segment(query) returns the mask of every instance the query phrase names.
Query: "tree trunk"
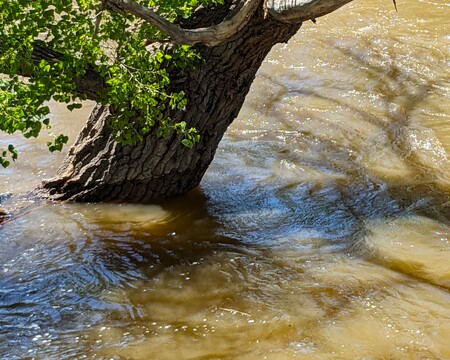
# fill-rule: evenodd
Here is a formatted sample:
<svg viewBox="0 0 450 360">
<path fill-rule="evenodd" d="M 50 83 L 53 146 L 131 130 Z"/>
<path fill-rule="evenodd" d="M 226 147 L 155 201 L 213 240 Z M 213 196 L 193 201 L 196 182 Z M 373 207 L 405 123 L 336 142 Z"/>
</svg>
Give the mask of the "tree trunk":
<svg viewBox="0 0 450 360">
<path fill-rule="evenodd" d="M 136 146 L 122 146 L 115 141 L 107 125 L 110 112 L 108 107 L 97 105 L 64 162 L 59 170 L 56 178 L 43 183 L 39 190 L 40 194 L 62 200 L 85 201 L 93 202 L 119 200 L 133 202 L 146 202 L 181 195 L 198 186 L 213 158 L 218 145 L 227 128 L 237 116 L 257 71 L 269 51 L 275 44 L 288 41 L 298 30 L 301 24 L 286 24 L 266 16 L 261 6 L 242 30 L 228 40 L 213 47 L 197 46 L 204 60 L 200 66 L 184 74 L 182 79 L 174 79 L 172 91 L 185 91 L 188 102 L 185 110 L 170 115 L 175 122 L 185 121 L 189 127 L 196 127 L 201 137 L 200 142 L 191 149 L 184 147 L 179 136 L 173 134 L 167 139 L 158 138 L 153 130 Z"/>
</svg>

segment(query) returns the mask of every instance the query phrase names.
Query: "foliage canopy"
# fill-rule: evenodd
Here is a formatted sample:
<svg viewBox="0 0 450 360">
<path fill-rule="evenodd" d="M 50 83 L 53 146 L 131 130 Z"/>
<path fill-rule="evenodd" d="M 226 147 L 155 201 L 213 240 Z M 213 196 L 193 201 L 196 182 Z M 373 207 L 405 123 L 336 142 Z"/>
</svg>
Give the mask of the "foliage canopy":
<svg viewBox="0 0 450 360">
<path fill-rule="evenodd" d="M 98 95 L 98 102 L 112 105 L 115 115 L 109 124 L 118 141 L 125 145 L 135 144 L 156 125 L 159 136 L 167 136 L 171 131 L 175 131 L 182 136 L 182 143 L 189 148 L 200 139 L 196 130 L 183 123 L 174 124 L 163 115 L 167 108 L 182 110 L 186 103 L 184 93 L 173 93 L 168 90 L 171 80 L 167 71 L 168 66 L 182 70 L 201 60 L 193 48 L 185 45 L 168 46 L 166 35 L 145 22 L 128 15 L 108 11 L 101 0 L 0 0 L 0 131 L 11 134 L 20 131 L 25 138 L 37 137 L 43 129 L 51 127 L 48 104 L 50 100 L 66 103 L 69 110 L 80 108 L 87 95 L 77 92 L 74 80 L 94 68 L 106 82 L 105 91 Z M 142 0 L 141 4 L 152 9 L 172 22 L 182 18 L 188 18 L 199 5 L 208 6 L 218 1 L 210 0 Z M 0 151 L 0 164 L 4 167 L 17 158 L 17 151 L 12 144 Z M 33 54 L 37 46 L 42 46 L 60 54 L 56 61 L 37 59 Z M 48 145 L 50 151 L 60 150 L 69 139 L 62 134 L 57 136 Z M 150 42 L 152 47 L 150 52 L 148 47 Z"/>
</svg>

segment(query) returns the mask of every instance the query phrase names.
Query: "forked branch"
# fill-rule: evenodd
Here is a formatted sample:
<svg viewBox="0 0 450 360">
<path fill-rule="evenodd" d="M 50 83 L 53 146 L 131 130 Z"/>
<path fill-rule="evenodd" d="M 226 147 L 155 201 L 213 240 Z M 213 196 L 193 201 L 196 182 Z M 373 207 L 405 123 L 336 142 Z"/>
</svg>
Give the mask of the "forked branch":
<svg viewBox="0 0 450 360">
<path fill-rule="evenodd" d="M 251 17 L 258 7 L 264 4 L 264 9 L 272 16 L 276 19 L 282 22 L 293 23 L 298 23 L 309 20 L 313 20 L 317 17 L 325 15 L 352 1 L 353 0 L 240 0 L 236 14 L 232 17 L 216 25 L 204 28 L 192 29 L 184 29 L 168 21 L 150 9 L 131 0 L 104 0 L 105 5 L 111 10 L 116 12 L 132 14 L 148 22 L 161 31 L 170 36 L 171 40 L 175 43 L 190 45 L 201 43 L 210 46 L 214 46 L 228 39 L 239 31 L 242 27 L 246 25 Z"/>
</svg>

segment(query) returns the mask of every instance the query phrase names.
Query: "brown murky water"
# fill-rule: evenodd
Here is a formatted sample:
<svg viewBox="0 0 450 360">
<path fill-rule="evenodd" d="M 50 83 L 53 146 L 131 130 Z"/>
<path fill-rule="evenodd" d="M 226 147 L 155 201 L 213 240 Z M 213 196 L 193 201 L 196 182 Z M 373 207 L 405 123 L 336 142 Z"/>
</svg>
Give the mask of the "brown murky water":
<svg viewBox="0 0 450 360">
<path fill-rule="evenodd" d="M 200 189 L 184 198 L 160 205 L 130 206 L 59 204 L 44 206 L 0 228 L 0 359 L 11 359 L 450 359 L 450 21 L 450 6 L 447 0 L 402 1 L 396 14 L 390 1 L 357 1 L 316 24 L 308 23 L 291 43 L 276 48 L 262 68 L 244 108 L 224 140 Z M 21 161 L 0 174 L 0 191 L 26 192 L 43 178 L 51 176 L 61 157 L 45 153 L 45 139 L 21 145 Z M 68 114 L 55 106 L 55 128 L 74 136 L 88 114 L 89 104 L 84 112 Z M 7 144 L 8 138 L 0 137 L 0 145 Z"/>
</svg>

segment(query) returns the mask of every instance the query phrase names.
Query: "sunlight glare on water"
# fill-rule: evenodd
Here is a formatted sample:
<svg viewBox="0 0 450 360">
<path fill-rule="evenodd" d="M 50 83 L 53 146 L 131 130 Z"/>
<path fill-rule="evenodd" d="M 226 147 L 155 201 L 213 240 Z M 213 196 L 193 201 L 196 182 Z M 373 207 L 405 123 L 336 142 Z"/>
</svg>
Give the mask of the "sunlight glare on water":
<svg viewBox="0 0 450 360">
<path fill-rule="evenodd" d="M 360 0 L 313 24 L 308 22 L 288 44 L 277 46 L 263 65 L 238 119 L 229 129 L 200 187 L 183 198 L 153 205 L 36 203 L 25 193 L 55 172 L 62 155 L 45 153 L 45 139 L 24 142 L 14 139 L 22 153 L 19 162 L 0 174 L 0 191 L 16 194 L 0 206 L 24 209 L 21 216 L 0 226 L 0 359 L 245 359 L 450 359 L 450 114 L 450 8 L 445 0 L 400 2 L 397 14 L 391 1 Z M 53 104 L 55 132 L 65 131 L 73 141 L 93 105 L 88 103 L 82 112 L 67 113 Z M 12 139 L 0 136 L 1 147 Z"/>
</svg>

